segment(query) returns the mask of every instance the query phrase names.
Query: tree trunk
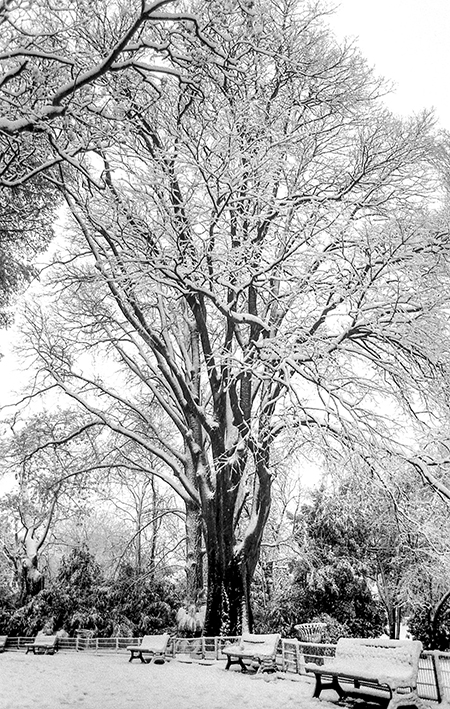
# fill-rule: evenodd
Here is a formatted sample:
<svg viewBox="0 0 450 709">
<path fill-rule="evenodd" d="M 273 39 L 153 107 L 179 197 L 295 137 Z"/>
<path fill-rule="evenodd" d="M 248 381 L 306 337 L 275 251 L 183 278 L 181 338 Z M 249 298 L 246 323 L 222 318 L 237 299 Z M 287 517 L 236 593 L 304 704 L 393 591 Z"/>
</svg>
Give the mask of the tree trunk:
<svg viewBox="0 0 450 709">
<path fill-rule="evenodd" d="M 431 620 L 431 646 L 435 649 L 442 649 L 438 646 L 440 645 L 439 638 L 439 624 L 443 611 L 448 602 L 450 598 L 450 591 L 447 591 L 441 598 L 435 607 L 432 613 Z"/>
<path fill-rule="evenodd" d="M 400 638 L 401 628 L 402 615 L 401 606 L 396 607 L 396 630 L 395 639 L 399 639 Z"/>
<path fill-rule="evenodd" d="M 136 574 L 140 575 L 142 571 L 142 532 L 143 506 L 143 501 L 142 497 L 138 500 L 137 509 L 136 521 L 135 528 L 136 526 L 135 541 L 135 566 Z"/>
<path fill-rule="evenodd" d="M 206 540 L 208 567 L 208 582 L 207 605 L 204 635 L 239 635 L 244 631 L 252 631 L 253 621 L 250 598 L 250 588 L 259 554 L 262 531 L 246 537 L 246 543 L 236 543 L 232 509 L 224 503 L 225 496 L 217 494 L 216 499 L 217 508 L 216 516 L 221 523 L 216 525 L 206 518 Z"/>
<path fill-rule="evenodd" d="M 22 606 L 39 593 L 44 588 L 44 580 L 42 575 L 37 568 L 38 558 L 36 556 L 32 558 L 25 557 L 22 561 L 20 583 L 20 605 Z"/>
<path fill-rule="evenodd" d="M 250 589 L 251 579 L 248 574 L 245 559 L 233 556 L 229 561 L 223 573 L 214 550 L 210 550 L 213 552 L 208 555 L 208 585 L 207 608 L 205 623 L 204 634 L 209 636 L 221 635 L 228 636 L 240 635 L 243 630 L 251 631 L 253 626 L 253 619 L 250 602 Z"/>
<path fill-rule="evenodd" d="M 151 533 L 150 554 L 149 564 L 150 572 L 150 578 L 153 582 L 155 577 L 156 559 L 157 541 L 159 526 L 158 516 L 157 513 L 159 500 L 154 476 L 153 478 L 152 476 L 150 482 L 152 494 L 152 505 L 151 509 L 152 519 Z"/>
<path fill-rule="evenodd" d="M 389 637 L 391 639 L 399 639 L 400 635 L 401 625 L 401 608 L 390 604 L 387 608 L 388 621 Z"/>
<path fill-rule="evenodd" d="M 387 605 L 388 628 L 388 634 L 390 639 L 395 639 L 395 610 L 392 604 Z"/>
<path fill-rule="evenodd" d="M 48 525 L 43 537 L 38 537 L 34 527 L 24 527 L 16 533 L 16 548 L 14 555 L 17 560 L 14 564 L 18 575 L 18 580 L 20 592 L 19 597 L 20 605 L 23 605 L 40 592 L 44 586 L 44 579 L 38 568 L 39 556 L 39 552 L 48 530 Z"/>
<path fill-rule="evenodd" d="M 193 503 L 186 502 L 186 597 L 188 602 L 195 604 L 198 598 L 203 591 L 203 573 L 202 550 L 202 520 L 200 511 L 197 505 Z"/>
</svg>

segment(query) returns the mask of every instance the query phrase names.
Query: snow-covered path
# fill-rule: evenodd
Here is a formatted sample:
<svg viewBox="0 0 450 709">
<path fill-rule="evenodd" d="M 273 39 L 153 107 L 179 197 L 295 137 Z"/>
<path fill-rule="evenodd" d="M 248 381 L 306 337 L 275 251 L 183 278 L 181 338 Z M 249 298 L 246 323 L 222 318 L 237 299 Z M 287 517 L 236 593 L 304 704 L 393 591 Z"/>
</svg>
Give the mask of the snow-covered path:
<svg viewBox="0 0 450 709">
<path fill-rule="evenodd" d="M 129 663 L 126 654 L 111 654 L 57 653 L 53 656 L 26 654 L 22 652 L 7 652 L 0 655 L 0 709 L 69 709 L 76 707 L 83 709 L 272 709 L 279 707 L 286 709 L 318 709 L 318 700 L 312 700 L 313 683 L 310 679 L 293 675 L 282 676 L 273 674 L 247 675 L 234 670 L 226 671 L 224 662 L 205 665 L 172 660 L 162 665 Z"/>
</svg>

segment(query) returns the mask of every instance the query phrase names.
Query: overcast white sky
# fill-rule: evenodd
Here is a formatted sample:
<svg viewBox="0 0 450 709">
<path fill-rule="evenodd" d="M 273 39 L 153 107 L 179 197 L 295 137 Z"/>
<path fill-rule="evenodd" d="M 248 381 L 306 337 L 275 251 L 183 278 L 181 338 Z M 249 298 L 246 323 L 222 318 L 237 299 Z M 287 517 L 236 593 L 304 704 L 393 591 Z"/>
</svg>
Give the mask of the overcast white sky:
<svg viewBox="0 0 450 709">
<path fill-rule="evenodd" d="M 442 127 L 450 131 L 450 0 L 329 0 L 337 9 L 335 15 L 328 22 L 339 39 L 345 36 L 355 38 L 363 54 L 376 71 L 396 84 L 396 92 L 388 101 L 389 107 L 396 112 L 407 114 L 434 107 Z"/>
</svg>

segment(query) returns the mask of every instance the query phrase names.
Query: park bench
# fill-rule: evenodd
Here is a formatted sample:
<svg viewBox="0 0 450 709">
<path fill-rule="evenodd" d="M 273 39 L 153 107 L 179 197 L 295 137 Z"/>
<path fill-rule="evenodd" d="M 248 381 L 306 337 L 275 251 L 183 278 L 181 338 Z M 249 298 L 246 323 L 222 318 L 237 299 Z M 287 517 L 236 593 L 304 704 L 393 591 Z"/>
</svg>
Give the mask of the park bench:
<svg viewBox="0 0 450 709">
<path fill-rule="evenodd" d="M 417 694 L 417 682 L 419 658 L 422 650 L 422 644 L 418 641 L 379 639 L 341 638 L 337 643 L 335 656 L 331 658 L 324 658 L 325 664 L 305 663 L 306 671 L 314 674 L 316 682 L 313 696 L 318 698 L 323 689 L 332 689 L 336 691 L 340 700 L 348 696 L 364 698 L 369 694 L 374 701 L 387 702 L 389 709 L 404 705 L 414 705 L 420 709 L 426 707 Z"/>
<path fill-rule="evenodd" d="M 165 633 L 160 635 L 145 635 L 139 645 L 131 645 L 126 648 L 130 653 L 129 663 L 134 659 L 139 659 L 144 663 L 149 663 L 157 658 L 160 662 L 164 662 L 168 644 L 170 637 L 169 633 Z"/>
<path fill-rule="evenodd" d="M 58 639 L 56 635 L 48 635 L 38 634 L 33 642 L 34 643 L 26 643 L 26 654 L 31 651 L 35 654 L 53 654 L 57 649 L 57 643 Z"/>
<path fill-rule="evenodd" d="M 257 634 L 245 633 L 236 643 L 224 647 L 222 651 L 227 657 L 227 662 L 226 669 L 228 670 L 232 664 L 239 664 L 243 672 L 247 672 L 247 667 L 244 662 L 244 659 L 250 660 L 252 664 L 257 666 L 257 672 L 264 672 L 276 670 L 276 658 L 277 650 L 281 635 L 279 634 Z"/>
</svg>

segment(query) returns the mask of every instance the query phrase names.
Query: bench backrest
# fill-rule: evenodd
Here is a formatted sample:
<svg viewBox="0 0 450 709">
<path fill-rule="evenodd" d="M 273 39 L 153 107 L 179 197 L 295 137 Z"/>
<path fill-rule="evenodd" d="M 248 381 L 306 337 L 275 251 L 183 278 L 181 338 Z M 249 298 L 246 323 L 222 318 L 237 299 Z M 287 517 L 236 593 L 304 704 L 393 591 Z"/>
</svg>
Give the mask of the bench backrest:
<svg viewBox="0 0 450 709">
<path fill-rule="evenodd" d="M 34 643 L 37 644 L 37 643 L 42 646 L 47 646 L 51 647 L 56 644 L 57 640 L 57 636 L 53 635 L 49 636 L 49 635 L 38 634 L 35 638 Z"/>
<path fill-rule="evenodd" d="M 281 636 L 280 634 L 259 634 L 243 633 L 241 637 L 241 645 L 243 645 L 245 650 L 249 650 L 249 653 L 260 654 L 268 656 L 271 656 L 276 654 L 277 649 Z"/>
<path fill-rule="evenodd" d="M 169 633 L 165 633 L 160 635 L 146 635 L 144 636 L 140 645 L 141 649 L 146 649 L 158 652 L 162 652 L 166 650 L 170 637 Z"/>
<path fill-rule="evenodd" d="M 380 675 L 383 671 L 388 676 L 390 671 L 402 672 L 406 676 L 410 677 L 412 682 L 416 684 L 420 654 L 423 650 L 421 641 L 378 639 L 356 638 L 340 638 L 337 644 L 335 658 L 341 664 L 347 661 L 351 664 L 359 666 L 363 663 L 367 664 L 367 669 L 374 668 Z"/>
</svg>

